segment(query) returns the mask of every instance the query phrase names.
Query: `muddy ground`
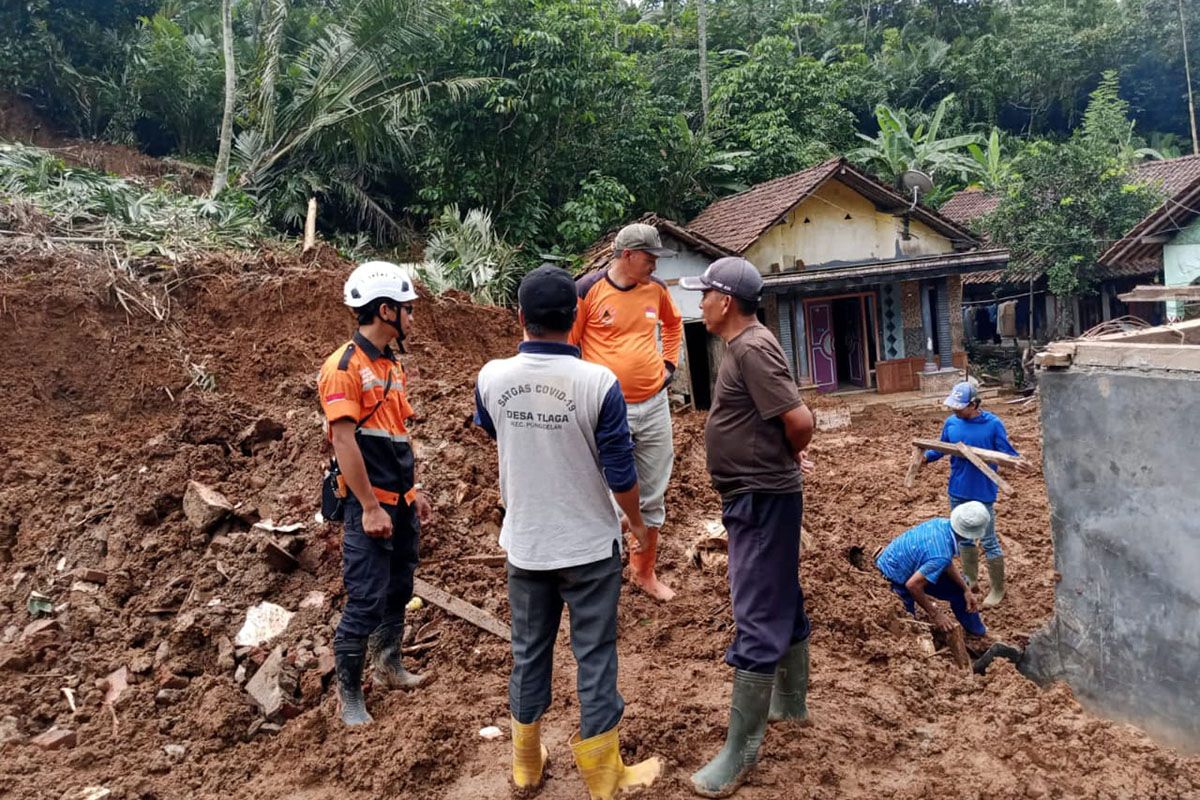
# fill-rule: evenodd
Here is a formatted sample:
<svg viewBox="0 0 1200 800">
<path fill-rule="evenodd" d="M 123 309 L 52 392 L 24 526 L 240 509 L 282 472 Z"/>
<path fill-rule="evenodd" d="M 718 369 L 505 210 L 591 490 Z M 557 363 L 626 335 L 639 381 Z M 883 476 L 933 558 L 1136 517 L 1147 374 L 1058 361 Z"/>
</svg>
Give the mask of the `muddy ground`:
<svg viewBox="0 0 1200 800">
<path fill-rule="evenodd" d="M 101 258 L 12 238 L 0 245 L 0 361 L 8 418 L 0 439 L 0 798 L 110 797 L 114 798 L 484 798 L 507 793 L 506 643 L 431 606 L 411 614 L 412 666 L 433 676 L 417 693 L 370 693 L 374 726 L 350 733 L 335 721 L 326 650 L 342 603 L 337 529 L 313 521 L 323 444 L 313 383 L 318 364 L 353 330 L 339 293 L 349 265 L 327 249 L 306 257 L 273 251 L 203 258 L 146 284 L 161 302 L 171 285 L 170 314 L 162 321 L 140 310 Z M 850 427 L 818 433 L 811 450 L 819 470 L 807 485 L 803 573 L 812 621 L 811 729 L 770 729 L 747 798 L 1200 797 L 1200 763 L 1157 745 L 1136 729 L 1086 714 L 1062 684 L 1040 690 L 1002 660 L 981 677 L 959 670 L 944 653 L 929 653 L 926 627 L 908 619 L 879 577 L 850 563 L 913 523 L 946 511 L 944 463 L 930 467 L 913 489 L 903 487 L 910 437 L 937 434 L 942 414 L 935 405 L 907 413 L 878 408 L 854 414 Z M 694 564 L 686 550 L 720 514 L 704 473 L 701 414 L 680 412 L 660 574 L 680 595 L 666 606 L 627 590 L 620 611 L 621 687 L 628 705 L 621 735 L 627 759 L 661 756 L 666 772 L 645 798 L 688 798 L 687 777 L 721 746 L 731 677 L 721 658 L 732 634 L 724 566 L 718 554 Z M 499 509 L 493 446 L 470 422 L 473 375 L 487 358 L 512 353 L 518 336 L 512 314 L 451 296 L 418 304 L 419 333 L 405 360 L 417 415 L 414 432 L 440 519 L 423 534 L 421 577 L 507 620 L 503 567 L 463 559 L 498 552 Z M 1054 581 L 1048 507 L 1039 473 L 1011 477 L 1019 493 L 998 505 L 1011 578 L 1009 597 L 984 616 L 995 638 L 1021 644 L 1051 613 Z M 565 637 L 560 639 L 554 703 L 544 723 L 553 762 L 542 798 L 586 797 L 566 744 L 577 724 L 573 668 Z M 296 612 L 285 633 L 263 648 L 231 647 L 248 607 L 264 599 Z M 235 516 L 204 533 L 190 525 L 181 509 L 188 480 L 210 484 L 236 505 Z M 284 663 L 284 713 L 266 722 L 243 686 L 277 647 Z M 1040 464 L 1037 408 L 996 405 L 1018 449 Z M 75 744 L 47 751 L 31 740 L 55 726 L 75 732 Z M 272 535 L 299 563 L 285 572 L 265 557 Z M 306 525 L 293 534 L 269 533 L 250 525 L 262 519 Z M 52 609 L 35 620 L 27 606 L 32 591 L 48 596 Z M 124 667 L 129 686 L 110 703 L 114 682 L 103 679 Z M 494 723 L 506 736 L 487 742 L 478 730 Z"/>
</svg>

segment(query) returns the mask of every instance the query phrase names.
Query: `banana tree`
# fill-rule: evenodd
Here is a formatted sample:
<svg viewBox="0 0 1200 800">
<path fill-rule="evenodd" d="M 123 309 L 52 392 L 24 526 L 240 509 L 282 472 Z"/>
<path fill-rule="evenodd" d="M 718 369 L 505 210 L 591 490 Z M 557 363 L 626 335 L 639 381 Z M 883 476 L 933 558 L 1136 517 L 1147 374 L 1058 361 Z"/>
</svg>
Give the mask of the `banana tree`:
<svg viewBox="0 0 1200 800">
<path fill-rule="evenodd" d="M 1004 159 L 1000 143 L 999 130 L 993 126 L 988 142 L 986 151 L 977 143 L 971 143 L 966 146 L 976 166 L 979 186 L 990 192 L 1001 189 L 1011 176 L 1011 169 L 1010 162 Z"/>
<path fill-rule="evenodd" d="M 980 138 L 973 133 L 939 139 L 940 129 L 949 103 L 954 95 L 948 95 L 938 105 L 931 117 L 927 120 L 922 112 L 894 108 L 882 103 L 876 107 L 876 117 L 880 131 L 874 138 L 859 132 L 858 136 L 868 144 L 850 153 L 849 157 L 873 169 L 886 179 L 893 181 L 899 188 L 901 175 L 907 170 L 919 170 L 937 178 L 938 174 L 964 178 L 978 174 L 978 166 L 972 158 L 963 152 L 970 144 L 978 144 Z"/>
</svg>

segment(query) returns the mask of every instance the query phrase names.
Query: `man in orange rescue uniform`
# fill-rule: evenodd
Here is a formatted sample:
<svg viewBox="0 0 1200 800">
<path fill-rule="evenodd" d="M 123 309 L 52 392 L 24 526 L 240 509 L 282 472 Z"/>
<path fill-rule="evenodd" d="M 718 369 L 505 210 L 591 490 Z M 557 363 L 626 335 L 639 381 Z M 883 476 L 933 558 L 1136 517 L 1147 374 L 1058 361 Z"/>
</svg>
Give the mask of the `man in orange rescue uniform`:
<svg viewBox="0 0 1200 800">
<path fill-rule="evenodd" d="M 656 599 L 670 600 L 675 592 L 658 580 L 655 570 L 659 533 L 665 519 L 664 499 L 672 468 L 674 454 L 667 389 L 678 362 L 683 331 L 681 315 L 664 282 L 653 277 L 658 257 L 675 256 L 675 252 L 663 247 L 657 228 L 646 224 L 630 224 L 619 231 L 614 241 L 612 265 L 605 271 L 588 274 L 577 280 L 578 312 L 569 342 L 579 347 L 582 359 L 608 367 L 618 378 L 627 406 L 628 423 L 635 447 L 636 467 L 639 481 L 641 513 L 648 530 L 648 544 L 640 553 L 630 552 L 631 574 L 636 585 Z M 662 326 L 662 351 L 658 346 L 658 326 Z"/>
<path fill-rule="evenodd" d="M 412 596 L 420 526 L 432 521 L 432 507 L 416 478 L 415 462 L 406 421 L 414 413 L 406 397 L 406 378 L 391 344 L 394 340 L 400 351 L 413 326 L 413 310 L 417 295 L 410 279 L 397 264 L 370 261 L 355 268 L 344 286 L 344 302 L 355 311 L 359 326 L 351 341 L 338 348 L 323 364 L 318 381 L 318 391 L 336 458 L 348 491 L 344 501 L 343 573 L 347 599 L 334 639 L 341 721 L 350 726 L 371 723 L 362 692 L 362 674 L 370 639 L 375 653 L 374 684 L 394 688 L 413 688 L 425 678 L 408 672 L 401 663 L 401 645 L 406 605 Z"/>
</svg>

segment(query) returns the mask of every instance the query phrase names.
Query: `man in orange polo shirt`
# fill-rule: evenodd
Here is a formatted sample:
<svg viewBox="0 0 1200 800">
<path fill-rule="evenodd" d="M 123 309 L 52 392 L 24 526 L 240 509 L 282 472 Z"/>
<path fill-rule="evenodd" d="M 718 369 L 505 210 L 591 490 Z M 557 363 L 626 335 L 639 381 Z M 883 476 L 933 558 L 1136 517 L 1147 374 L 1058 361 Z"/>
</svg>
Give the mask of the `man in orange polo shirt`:
<svg viewBox="0 0 1200 800">
<path fill-rule="evenodd" d="M 582 359 L 608 367 L 617 375 L 627 406 L 628 424 L 634 441 L 641 510 L 649 534 L 647 546 L 639 553 L 630 553 L 631 574 L 636 585 L 658 600 L 670 600 L 675 592 L 658 580 L 655 569 L 659 533 L 665 519 L 665 495 L 674 459 L 670 411 L 666 390 L 678 363 L 683 332 L 681 314 L 663 281 L 653 277 L 658 257 L 675 256 L 675 252 L 663 247 L 657 228 L 644 224 L 631 224 L 620 230 L 614 240 L 613 261 L 606 271 L 588 274 L 577 280 L 578 312 L 569 342 L 580 347 Z M 660 324 L 662 346 L 659 350 Z"/>
<path fill-rule="evenodd" d="M 355 312 L 360 327 L 353 337 L 325 360 L 318 381 L 318 392 L 338 465 L 347 489 L 343 507 L 343 573 L 347 599 L 333 640 L 342 722 L 352 726 L 371 722 L 362 691 L 362 677 L 369 641 L 375 652 L 374 683 L 392 688 L 413 688 L 425 679 L 410 673 L 401 664 L 401 643 L 406 605 L 412 596 L 420 526 L 432 522 L 432 507 L 416 479 L 416 467 L 406 422 L 413 412 L 405 395 L 406 378 L 391 344 L 394 340 L 402 353 L 404 339 L 411 333 L 413 309 L 417 296 L 410 278 L 397 265 L 386 262 L 369 262 L 356 267 L 344 286 L 344 301 Z"/>
</svg>

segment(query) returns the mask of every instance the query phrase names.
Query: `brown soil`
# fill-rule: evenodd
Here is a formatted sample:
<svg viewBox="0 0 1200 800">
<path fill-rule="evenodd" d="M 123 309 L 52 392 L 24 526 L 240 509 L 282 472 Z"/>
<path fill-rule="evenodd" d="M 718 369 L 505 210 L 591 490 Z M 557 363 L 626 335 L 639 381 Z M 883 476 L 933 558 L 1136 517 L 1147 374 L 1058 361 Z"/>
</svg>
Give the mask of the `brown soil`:
<svg viewBox="0 0 1200 800">
<path fill-rule="evenodd" d="M 11 419 L 0 434 L 0 665 L 0 734 L 15 726 L 14 738 L 0 745 L 0 797 L 70 798 L 88 786 L 106 786 L 112 798 L 475 798 L 507 795 L 508 736 L 489 743 L 477 734 L 481 726 L 506 725 L 507 644 L 430 606 L 411 615 L 413 638 L 436 642 L 410 662 L 433 679 L 416 693 L 372 691 L 368 703 L 377 724 L 351 733 L 336 723 L 334 695 L 313 663 L 330 638 L 342 597 L 337 529 L 313 522 L 322 443 L 313 385 L 318 362 L 353 330 L 338 299 L 348 265 L 327 249 L 306 257 L 277 252 L 207 257 L 184 268 L 166 322 L 127 312 L 114 300 L 108 268 L 88 254 L 36 251 L 0 242 L 0 362 Z M 941 416 L 934 408 L 902 413 L 880 408 L 854 414 L 852 427 L 818 434 L 811 451 L 819 469 L 808 485 L 803 579 L 814 624 L 810 729 L 771 728 L 746 798 L 1009 797 L 1186 797 L 1200 794 L 1200 763 L 1157 745 L 1136 729 L 1090 716 L 1061 684 L 1042 691 L 1001 660 L 980 678 L 921 648 L 925 626 L 907 619 L 878 576 L 851 566 L 853 547 L 869 552 L 905 527 L 946 510 L 944 464 L 930 467 L 913 490 L 902 487 L 910 436 L 937 432 Z M 621 735 L 627 759 L 662 756 L 665 775 L 643 797 L 688 798 L 687 776 L 718 749 L 725 730 L 730 674 L 721 657 L 732 633 L 725 573 L 718 559 L 698 569 L 684 557 L 687 546 L 720 511 L 705 477 L 701 414 L 679 413 L 661 575 L 680 595 L 666 607 L 629 590 L 621 606 L 621 687 L 629 706 Z M 420 576 L 503 618 L 508 617 L 503 567 L 461 562 L 466 555 L 495 553 L 499 519 L 494 447 L 471 423 L 473 374 L 487 358 L 512 353 L 518 333 L 511 313 L 453 297 L 421 301 L 418 336 L 405 359 L 418 416 L 414 431 L 440 516 L 423 537 Z M 1046 497 L 1037 474 L 1012 478 L 1019 494 L 998 506 L 1012 577 L 1009 598 L 985 617 L 995 638 L 1020 643 L 1050 616 L 1054 582 Z M 265 598 L 298 613 L 283 637 L 295 715 L 276 732 L 266 727 L 237 679 L 253 673 L 269 651 L 222 652 L 251 605 Z M 577 721 L 573 668 L 564 636 L 545 733 L 554 764 L 542 798 L 585 797 L 566 743 Z M 188 479 L 210 483 L 238 505 L 239 517 L 211 535 L 194 532 L 182 516 L 181 499 Z M 294 544 L 301 568 L 277 573 L 263 558 L 267 535 L 249 526 L 255 518 L 307 523 Z M 1018 448 L 1040 462 L 1037 411 L 999 407 Z M 31 589 L 51 596 L 61 629 L 22 639 Z M 54 724 L 77 731 L 75 747 L 47 753 L 28 741 Z M 99 680 L 122 666 L 130 670 L 130 686 L 110 714 Z M 261 417 L 279 423 L 282 434 L 246 440 L 241 432 Z M 78 584 L 70 573 L 83 566 L 106 571 L 107 584 Z M 328 596 L 320 608 L 298 608 L 313 590 Z M 73 714 L 62 688 L 74 690 Z"/>
<path fill-rule="evenodd" d="M 211 168 L 169 158 L 153 158 L 129 146 L 69 137 L 56 130 L 24 98 L 10 94 L 0 93 L 0 141 L 18 141 L 48 149 L 69 164 L 118 175 L 149 187 L 167 184 L 180 191 L 192 194 L 204 194 L 211 184 Z"/>
</svg>

